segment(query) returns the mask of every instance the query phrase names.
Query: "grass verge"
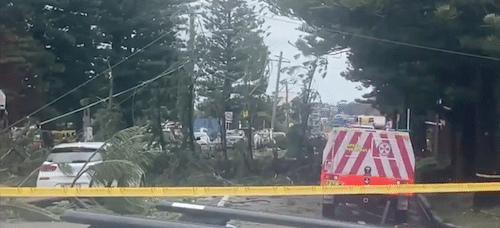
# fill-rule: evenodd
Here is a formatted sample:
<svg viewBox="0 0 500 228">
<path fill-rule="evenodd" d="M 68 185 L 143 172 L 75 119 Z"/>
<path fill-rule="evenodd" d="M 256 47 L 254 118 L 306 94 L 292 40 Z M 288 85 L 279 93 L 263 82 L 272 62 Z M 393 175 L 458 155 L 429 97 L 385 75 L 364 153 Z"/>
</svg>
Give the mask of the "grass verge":
<svg viewBox="0 0 500 228">
<path fill-rule="evenodd" d="M 481 228 L 485 227 L 492 228 L 496 227 L 500 228 L 500 205 L 489 209 L 481 210 L 478 212 L 472 211 L 473 199 L 473 193 L 457 193 L 455 194 L 431 194 L 426 196 L 431 205 L 431 209 L 433 210 L 442 218 L 443 222 L 452 224 L 460 227 Z"/>
</svg>

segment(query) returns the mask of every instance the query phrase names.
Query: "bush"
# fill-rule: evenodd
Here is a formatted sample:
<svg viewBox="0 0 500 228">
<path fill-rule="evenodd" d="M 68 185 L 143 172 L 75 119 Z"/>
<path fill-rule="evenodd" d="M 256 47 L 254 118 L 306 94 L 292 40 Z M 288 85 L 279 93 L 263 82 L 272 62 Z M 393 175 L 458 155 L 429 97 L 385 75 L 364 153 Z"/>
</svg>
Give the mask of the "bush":
<svg viewBox="0 0 500 228">
<path fill-rule="evenodd" d="M 416 169 L 415 176 L 415 183 L 432 183 L 445 182 L 449 179 L 450 171 L 447 167 L 442 166 L 434 157 L 427 157 L 416 161 L 415 168 Z"/>
<path fill-rule="evenodd" d="M 281 149 L 283 150 L 287 149 L 287 138 L 285 136 L 281 135 L 278 135 L 274 137 L 274 138 L 276 142 L 276 146 Z"/>
</svg>

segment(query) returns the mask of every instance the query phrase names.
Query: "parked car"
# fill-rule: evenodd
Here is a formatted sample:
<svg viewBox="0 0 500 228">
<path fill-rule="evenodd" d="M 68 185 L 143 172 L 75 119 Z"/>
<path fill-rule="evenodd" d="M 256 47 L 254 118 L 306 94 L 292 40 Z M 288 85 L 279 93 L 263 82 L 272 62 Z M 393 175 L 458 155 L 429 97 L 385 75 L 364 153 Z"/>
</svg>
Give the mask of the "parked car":
<svg viewBox="0 0 500 228">
<path fill-rule="evenodd" d="M 40 169 L 36 183 L 36 187 L 70 187 L 78 173 L 89 159 L 90 159 L 86 166 L 91 166 L 103 161 L 103 154 L 99 152 L 97 153 L 91 158 L 91 156 L 105 144 L 104 142 L 79 142 L 75 143 L 70 143 L 60 144 L 54 147 L 51 152 L 43 163 Z M 75 186 L 89 186 L 91 182 L 91 177 L 88 173 L 83 175 L 76 181 Z"/>
<path fill-rule="evenodd" d="M 203 152 L 204 151 L 208 151 L 212 150 L 212 143 L 208 134 L 204 132 L 195 132 L 194 134 L 196 141 L 200 146 Z"/>
<path fill-rule="evenodd" d="M 244 131 L 242 130 L 237 129 L 233 130 L 227 130 L 226 132 L 227 148 L 234 148 L 235 144 L 240 141 L 243 140 L 247 140 L 247 138 Z M 216 148 L 217 149 L 221 149 L 221 141 L 220 132 L 215 139 L 212 142 Z"/>
<path fill-rule="evenodd" d="M 100 150 L 107 147 L 104 142 L 79 142 L 75 143 L 70 143 L 60 144 L 52 148 L 51 152 L 41 166 L 37 179 L 36 186 L 39 187 L 70 187 L 75 182 L 74 187 L 107 186 L 118 186 L 118 178 L 109 180 L 104 183 L 96 183 L 93 179 L 93 174 L 95 174 L 93 167 L 105 161 L 105 156 Z M 140 179 L 130 181 L 125 185 L 130 186 L 141 186 L 145 185 L 145 174 L 141 173 Z"/>
<path fill-rule="evenodd" d="M 254 148 L 259 149 L 265 147 L 271 146 L 275 143 L 277 138 L 286 138 L 286 133 L 282 132 L 272 132 L 272 139 L 271 136 L 271 130 L 269 129 L 261 129 L 263 130 L 256 131 L 254 135 L 253 136 L 253 144 Z"/>
<path fill-rule="evenodd" d="M 242 140 L 247 140 L 247 139 L 243 130 L 227 130 L 226 135 L 227 142 L 227 146 L 228 148 L 232 148 L 236 145 L 235 144 Z"/>
</svg>

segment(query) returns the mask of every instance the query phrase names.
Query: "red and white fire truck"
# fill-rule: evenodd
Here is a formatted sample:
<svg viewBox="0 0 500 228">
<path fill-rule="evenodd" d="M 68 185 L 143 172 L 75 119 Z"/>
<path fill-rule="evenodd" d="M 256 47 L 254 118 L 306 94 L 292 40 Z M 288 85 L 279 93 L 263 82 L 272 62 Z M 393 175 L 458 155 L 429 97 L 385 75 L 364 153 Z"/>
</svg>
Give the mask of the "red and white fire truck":
<svg viewBox="0 0 500 228">
<path fill-rule="evenodd" d="M 385 185 L 414 184 L 415 159 L 409 133 L 385 129 L 385 124 L 380 124 L 380 121 L 368 121 L 359 127 L 355 125 L 345 128 L 334 128 L 330 134 L 327 144 L 323 152 L 321 178 L 321 185 Z M 335 219 L 335 210 L 339 204 L 354 204 L 360 207 L 373 207 L 392 208 L 394 212 L 394 217 L 397 223 L 405 223 L 406 219 L 410 194 L 401 194 L 399 195 L 330 195 L 324 196 L 322 210 L 323 217 Z M 373 127 L 365 127 L 371 123 Z M 364 116 L 365 119 L 371 120 L 371 118 Z"/>
</svg>

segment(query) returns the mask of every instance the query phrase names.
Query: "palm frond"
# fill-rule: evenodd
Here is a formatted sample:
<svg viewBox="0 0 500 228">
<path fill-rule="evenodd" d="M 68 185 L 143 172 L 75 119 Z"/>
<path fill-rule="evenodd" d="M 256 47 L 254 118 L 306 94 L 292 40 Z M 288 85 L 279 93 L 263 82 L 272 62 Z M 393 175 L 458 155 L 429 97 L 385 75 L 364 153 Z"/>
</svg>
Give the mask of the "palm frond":
<svg viewBox="0 0 500 228">
<path fill-rule="evenodd" d="M 63 174 L 67 176 L 71 176 L 73 173 L 72 167 L 69 164 L 65 163 L 60 163 L 58 164 L 59 168 Z"/>
<path fill-rule="evenodd" d="M 147 149 L 147 143 L 145 137 L 146 132 L 145 128 L 139 127 L 132 127 L 123 130 L 117 133 L 107 141 L 108 147 L 105 148 L 104 152 L 107 160 L 125 160 L 132 161 L 136 164 L 149 164 L 152 159 L 152 154 Z"/>
<path fill-rule="evenodd" d="M 135 126 L 120 131 L 115 134 L 97 151 L 91 156 L 78 173 L 74 181 L 74 182 L 85 172 L 91 174 L 93 180 L 96 184 L 108 186 L 114 181 L 118 181 L 122 185 L 136 185 L 140 182 L 141 178 L 144 173 L 144 168 L 152 163 L 155 155 L 156 154 L 148 150 L 148 144 L 146 138 L 146 127 L 139 127 Z M 92 167 L 88 167 L 88 163 L 97 152 L 104 153 L 105 161 Z"/>
<path fill-rule="evenodd" d="M 138 165 L 132 162 L 125 160 L 108 160 L 98 164 L 94 167 L 93 172 L 92 178 L 95 185 L 102 185 L 107 186 L 113 183 L 113 181 L 117 181 L 117 186 L 139 186 L 141 182 L 141 179 L 145 171 Z"/>
<path fill-rule="evenodd" d="M 9 211 L 14 214 L 26 220 L 31 221 L 60 221 L 59 216 L 56 215 L 49 211 L 44 209 L 19 200 L 14 199 L 12 200 L 4 200 L 0 201 L 0 211 Z"/>
</svg>

